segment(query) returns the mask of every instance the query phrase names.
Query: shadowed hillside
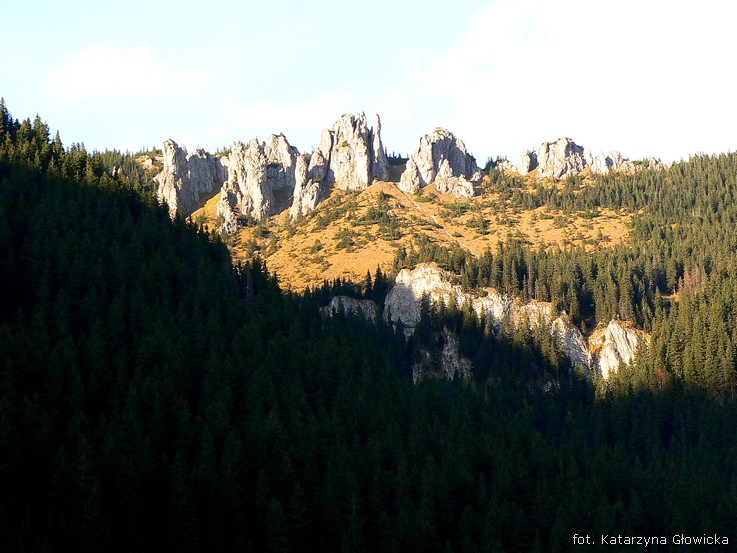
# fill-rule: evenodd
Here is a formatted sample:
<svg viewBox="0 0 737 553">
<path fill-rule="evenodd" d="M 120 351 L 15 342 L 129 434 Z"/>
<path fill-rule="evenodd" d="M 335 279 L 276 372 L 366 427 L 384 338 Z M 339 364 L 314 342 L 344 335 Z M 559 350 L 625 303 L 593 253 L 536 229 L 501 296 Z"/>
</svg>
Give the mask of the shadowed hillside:
<svg viewBox="0 0 737 553">
<path fill-rule="evenodd" d="M 560 371 L 558 385 L 544 391 L 529 384 L 537 374 L 558 370 L 524 331 L 489 341 L 475 319 L 460 312 L 435 313 L 427 303 L 415 337 L 407 342 L 400 328 L 347 315 L 321 316 L 318 307 L 339 290 L 329 285 L 305 294 L 285 293 L 261 262 L 233 266 L 226 246 L 215 236 L 169 216 L 163 208 L 140 198 L 140 184 L 107 168 L 101 156 L 51 138 L 43 121 L 13 121 L 3 106 L 0 112 L 0 465 L 0 546 L 3 551 L 569 551 L 574 533 L 596 537 L 591 551 L 611 550 L 600 536 L 663 536 L 662 551 L 681 551 L 673 536 L 720 536 L 721 543 L 734 544 L 736 470 L 733 440 L 737 411 L 727 388 L 710 389 L 686 373 L 687 364 L 706 352 L 722 364 L 732 341 L 730 250 L 715 256 L 734 237 L 733 227 L 720 226 L 731 210 L 709 210 L 710 200 L 731 181 L 708 177 L 691 198 L 694 218 L 678 227 L 650 228 L 653 248 L 670 239 L 675 257 L 701 237 L 703 245 L 675 275 L 680 298 L 652 318 L 654 342 L 643 369 L 665 349 L 668 378 L 635 391 L 624 385 L 598 390 L 572 372 Z M 412 360 L 437 353 L 435 339 L 445 323 L 457 330 L 461 352 L 477 351 L 484 378 L 449 381 L 431 378 L 412 385 Z M 723 174 L 731 159 L 702 160 L 706 173 Z M 658 183 L 663 217 L 678 208 Z M 484 266 L 458 255 L 445 260 L 459 268 Z M 681 192 L 700 164 L 698 160 L 682 169 Z M 490 279 L 514 285 L 513 275 L 489 275 Z M 499 266 L 509 268 L 518 255 L 512 250 Z M 364 205 L 354 216 L 367 217 L 372 207 Z M 635 222 L 635 240 L 648 233 Z M 669 285 L 666 271 L 654 286 Z M 662 337 L 668 328 L 674 347 Z M 700 376 L 713 375 L 704 363 Z"/>
</svg>

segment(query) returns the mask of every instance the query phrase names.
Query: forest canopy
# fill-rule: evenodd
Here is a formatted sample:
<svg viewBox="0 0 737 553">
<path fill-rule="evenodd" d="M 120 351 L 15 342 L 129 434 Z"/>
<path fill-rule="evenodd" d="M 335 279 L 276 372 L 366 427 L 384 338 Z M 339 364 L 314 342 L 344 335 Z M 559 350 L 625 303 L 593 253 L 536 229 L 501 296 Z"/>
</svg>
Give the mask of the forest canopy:
<svg viewBox="0 0 737 553">
<path fill-rule="evenodd" d="M 650 205 L 634 225 L 633 244 L 592 256 L 580 251 L 534 252 L 517 243 L 477 260 L 419 250 L 397 260 L 404 265 L 432 256 L 458 270 L 469 287 L 488 283 L 524 296 L 546 294 L 587 326 L 614 315 L 631 317 L 652 331 L 651 347 L 624 376 L 643 385 L 596 393 L 592 384 L 571 372 L 547 393 L 527 384 L 541 370 L 555 371 L 550 359 L 521 340 L 489 341 L 473 321 L 455 318 L 462 341 L 484 348 L 485 378 L 467 382 L 429 379 L 415 385 L 409 376 L 416 348 L 429 347 L 380 322 L 375 324 L 347 315 L 320 317 L 318 307 L 326 290 L 297 294 L 281 292 L 277 278 L 259 261 L 235 267 L 218 237 L 180 219 L 171 221 L 138 176 L 113 169 L 122 160 L 61 142 L 40 118 L 18 122 L 0 102 L 0 458 L 0 548 L 5 551 L 526 551 L 571 551 L 573 534 L 667 536 L 666 550 L 677 550 L 671 536 L 717 534 L 735 544 L 737 403 L 733 402 L 735 258 L 735 156 L 697 157 L 664 173 L 604 178 L 600 189 L 543 198 L 586 209 L 596 205 Z M 657 370 L 668 373 L 668 386 L 657 387 Z M 597 540 L 591 552 L 611 549 Z M 519 201 L 543 201 L 536 194 Z"/>
</svg>

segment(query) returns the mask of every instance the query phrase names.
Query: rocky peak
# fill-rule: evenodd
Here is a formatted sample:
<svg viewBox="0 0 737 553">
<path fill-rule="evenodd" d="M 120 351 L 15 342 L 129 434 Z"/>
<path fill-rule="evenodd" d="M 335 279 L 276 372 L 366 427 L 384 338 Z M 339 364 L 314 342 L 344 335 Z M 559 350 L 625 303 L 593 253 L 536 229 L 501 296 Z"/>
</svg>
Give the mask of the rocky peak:
<svg viewBox="0 0 737 553">
<path fill-rule="evenodd" d="M 190 155 L 173 140 L 166 140 L 162 145 L 163 159 L 163 170 L 154 178 L 158 184 L 157 197 L 159 202 L 168 206 L 170 216 L 174 218 L 178 212 L 187 216 L 200 206 L 202 196 L 217 190 L 227 178 L 227 161 L 213 156 L 199 148 Z"/>
<path fill-rule="evenodd" d="M 229 232 L 235 230 L 234 223 L 238 213 L 260 220 L 289 206 L 297 183 L 296 175 L 299 153 L 297 149 L 289 144 L 284 135 L 275 135 L 271 134 L 262 145 L 254 138 L 246 145 L 239 141 L 233 142 L 228 163 L 228 178 L 222 188 L 220 201 L 218 205 L 218 214 L 223 216 L 225 222 L 224 229 Z"/>
<path fill-rule="evenodd" d="M 295 186 L 295 171 L 297 159 L 299 155 L 297 148 L 290 145 L 283 134 L 277 135 L 272 134 L 265 140 L 263 148 L 267 163 L 267 182 L 273 190 L 285 189 L 291 192 Z"/>
<path fill-rule="evenodd" d="M 571 175 L 580 173 L 587 165 L 584 154 L 584 148 L 576 144 L 569 138 L 561 138 L 555 141 L 543 143 L 535 151 L 524 150 L 517 163 L 517 171 L 524 175 L 537 168 L 540 177 L 561 179 Z"/>
<path fill-rule="evenodd" d="M 335 184 L 337 188 L 347 190 L 362 190 L 369 186 L 374 179 L 384 180 L 388 179 L 388 165 L 380 137 L 381 127 L 379 116 L 375 114 L 371 125 L 363 112 L 358 114 L 345 114 L 338 119 L 331 129 L 324 129 L 321 134 L 320 141 L 311 161 L 309 169 L 309 177 L 314 181 L 318 179 Z"/>
<path fill-rule="evenodd" d="M 475 160 L 467 151 L 464 143 L 448 130 L 437 127 L 432 133 L 423 135 L 419 138 L 417 144 L 408 161 L 405 171 L 402 175 L 398 187 L 408 193 L 417 193 L 421 187 L 435 183 L 440 193 L 450 193 L 458 197 L 473 197 L 473 181 L 480 180 L 481 174 Z"/>
<path fill-rule="evenodd" d="M 524 150 L 520 155 L 514 168 L 520 175 L 525 175 L 537 169 L 539 177 L 548 178 L 563 179 L 581 173 L 584 169 L 589 168 L 591 172 L 598 174 L 608 174 L 613 171 L 632 172 L 645 168 L 658 169 L 667 167 L 660 161 L 652 158 L 643 162 L 633 162 L 623 157 L 621 153 L 616 151 L 596 153 L 589 149 L 578 145 L 571 139 L 565 137 L 552 142 L 543 143 L 535 150 Z"/>
<path fill-rule="evenodd" d="M 308 166 L 304 154 L 297 157 L 294 174 L 295 182 L 292 205 L 290 209 L 290 216 L 293 220 L 300 215 L 304 215 L 315 209 L 318 202 L 320 189 L 319 180 L 316 182 L 312 179 L 308 179 Z"/>
</svg>

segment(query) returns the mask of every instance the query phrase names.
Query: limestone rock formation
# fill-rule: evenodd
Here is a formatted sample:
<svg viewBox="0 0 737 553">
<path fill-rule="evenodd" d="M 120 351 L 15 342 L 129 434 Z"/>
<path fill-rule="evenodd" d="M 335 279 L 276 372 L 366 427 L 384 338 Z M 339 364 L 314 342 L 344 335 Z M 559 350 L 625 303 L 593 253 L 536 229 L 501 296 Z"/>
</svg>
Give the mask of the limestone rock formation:
<svg viewBox="0 0 737 553">
<path fill-rule="evenodd" d="M 621 362 L 627 366 L 634 361 L 635 355 L 639 347 L 644 344 L 649 344 L 649 336 L 643 331 L 634 328 L 627 322 L 612 319 L 607 326 L 596 328 L 589 339 L 589 348 L 593 359 L 601 375 L 605 380 L 617 372 Z"/>
<path fill-rule="evenodd" d="M 379 308 L 373 300 L 361 300 L 346 296 L 334 296 L 328 305 L 321 308 L 320 310 L 323 315 L 333 315 L 342 311 L 347 314 L 354 314 L 359 315 L 370 321 L 378 320 Z"/>
<path fill-rule="evenodd" d="M 595 153 L 588 148 L 581 147 L 569 138 L 564 137 L 552 142 L 543 143 L 535 151 L 525 149 L 520 155 L 514 168 L 520 175 L 525 175 L 537 169 L 539 177 L 548 178 L 563 179 L 580 173 L 588 167 L 592 173 L 601 174 L 608 174 L 614 171 L 633 172 L 646 168 L 655 169 L 661 169 L 667 166 L 660 161 L 653 158 L 639 162 L 634 162 L 625 158 L 618 151 Z"/>
<path fill-rule="evenodd" d="M 456 176 L 454 175 L 448 159 L 443 159 L 440 164 L 439 170 L 435 180 L 437 192 L 445 194 L 451 194 L 458 198 L 472 198 L 474 195 L 473 183 L 468 180 L 463 176 Z"/>
<path fill-rule="evenodd" d="M 260 220 L 285 208 L 291 203 L 297 181 L 298 150 L 290 145 L 283 135 L 270 135 L 262 145 L 255 138 L 246 145 L 239 141 L 234 142 L 230 152 L 228 164 L 229 168 L 227 181 L 223 186 L 217 212 L 225 219 L 224 230 L 232 232 L 238 225 L 233 226 L 234 214 L 239 213 Z"/>
<path fill-rule="evenodd" d="M 401 176 L 397 187 L 404 192 L 410 194 L 417 194 L 420 190 L 422 183 L 418 168 L 415 162 L 411 158 L 407 161 L 405 170 Z"/>
<path fill-rule="evenodd" d="M 364 113 L 343 115 L 332 128 L 323 130 L 316 151 L 310 156 L 309 162 L 281 135 L 270 135 L 261 145 L 255 138 L 247 144 L 235 141 L 227 158 L 215 158 L 200 149 L 189 156 L 171 140 L 164 143 L 164 170 L 156 177 L 160 184 L 158 193 L 160 201 L 168 204 L 172 217 L 178 211 L 188 214 L 198 207 L 200 194 L 216 191 L 222 187 L 217 212 L 223 219 L 222 230 L 229 232 L 237 231 L 239 218 L 244 215 L 259 220 L 289 207 L 292 218 L 313 210 L 319 202 L 323 183 L 333 182 L 340 189 L 363 190 L 375 179 L 387 180 L 388 176 L 388 165 L 380 135 L 381 123 L 378 114 L 369 122 Z"/>
<path fill-rule="evenodd" d="M 537 156 L 535 152 L 525 149 L 520 155 L 516 163 L 513 167 L 520 175 L 525 175 L 532 171 L 537 165 Z"/>
<path fill-rule="evenodd" d="M 537 168 L 539 177 L 561 179 L 579 173 L 587 166 L 584 154 L 584 148 L 576 144 L 569 138 L 562 138 L 552 142 L 545 142 L 534 151 L 525 150 L 518 161 L 517 171 L 523 175 Z"/>
<path fill-rule="evenodd" d="M 450 193 L 459 197 L 470 197 L 474 194 L 472 181 L 480 180 L 481 174 L 474 158 L 467 151 L 464 143 L 452 133 L 439 127 L 431 133 L 420 137 L 400 180 L 399 187 L 404 191 L 410 193 L 416 193 L 420 187 L 425 186 L 434 182 L 441 193 Z"/>
<path fill-rule="evenodd" d="M 585 369 L 589 369 L 592 365 L 588 344 L 581 332 L 577 327 L 573 325 L 567 315 L 561 315 L 552 321 L 550 325 L 551 333 L 556 340 L 557 344 L 570 361 L 573 366 L 579 366 Z"/>
<path fill-rule="evenodd" d="M 293 220 L 300 215 L 305 215 L 315 209 L 319 200 L 320 186 L 320 180 L 308 179 L 308 166 L 304 156 L 298 156 L 296 162 L 294 173 L 295 185 L 293 195 L 292 205 L 290 209 L 290 215 Z"/>
<path fill-rule="evenodd" d="M 194 153 L 189 154 L 172 140 L 166 140 L 163 144 L 163 170 L 153 178 L 158 183 L 157 198 L 159 202 L 168 206 L 169 214 L 173 218 L 179 213 L 186 216 L 190 214 L 200 206 L 202 196 L 216 191 L 227 178 L 227 161 L 213 156 L 201 149 L 196 149 Z"/>
<path fill-rule="evenodd" d="M 442 270 L 432 263 L 420 263 L 414 270 L 402 269 L 395 278 L 395 283 L 386 296 L 384 308 L 384 319 L 395 324 L 401 323 L 407 336 L 411 335 L 420 319 L 421 313 L 421 299 L 426 295 L 431 301 L 449 304 L 457 298 L 458 287 L 453 285 Z"/>
<path fill-rule="evenodd" d="M 443 331 L 443 346 L 441 364 L 445 377 L 452 380 L 457 377 L 466 380 L 470 379 L 472 372 L 472 362 L 461 355 L 459 342 L 457 337 L 446 328 L 444 326 Z"/>
<path fill-rule="evenodd" d="M 290 192 L 294 190 L 295 184 L 295 170 L 299 152 L 296 147 L 291 146 L 283 134 L 278 135 L 270 134 L 264 143 L 263 149 L 267 162 L 267 181 L 272 190 L 276 193 L 280 191 Z"/>
<path fill-rule="evenodd" d="M 217 205 L 216 212 L 218 216 L 222 217 L 222 222 L 220 228 L 221 231 L 227 234 L 235 233 L 239 227 L 239 215 L 237 209 L 238 200 L 235 193 L 223 187 L 221 189 L 219 201 Z"/>
<path fill-rule="evenodd" d="M 412 379 L 415 384 L 427 378 L 432 377 L 444 378 L 451 380 L 458 378 L 465 380 L 469 380 L 472 375 L 472 365 L 471 361 L 463 356 L 460 351 L 460 345 L 457 336 L 444 326 L 441 337 L 443 345 L 438 366 L 434 366 L 431 356 L 427 350 L 423 351 L 421 355 L 421 359 L 412 366 Z"/>
<path fill-rule="evenodd" d="M 394 323 L 401 322 L 407 334 L 411 334 L 420 318 L 421 310 L 421 299 L 426 295 L 431 302 L 461 306 L 468 303 L 479 316 L 487 317 L 497 333 L 501 332 L 504 324 L 536 326 L 541 318 L 547 323 L 554 319 L 552 305 L 548 303 L 533 301 L 525 305 L 517 299 L 500 293 L 490 288 L 483 289 L 480 295 L 464 292 L 459 284 L 454 282 L 456 277 L 439 268 L 436 263 L 420 263 L 413 270 L 405 269 L 401 270 L 395 279 L 395 284 L 389 292 L 385 301 L 384 318 Z"/>
<path fill-rule="evenodd" d="M 650 340 L 646 332 L 634 329 L 628 322 L 611 321 L 608 326 L 596 330 L 587 341 L 577 327 L 573 325 L 567 315 L 556 313 L 552 304 L 546 302 L 532 301 L 525 303 L 515 297 L 502 294 L 492 288 L 486 288 L 477 293 L 464 292 L 453 275 L 447 273 L 433 263 L 420 263 L 413 270 L 401 269 L 395 280 L 395 285 L 389 292 L 385 301 L 384 318 L 395 324 L 401 323 L 407 336 L 412 334 L 420 318 L 422 298 L 427 297 L 431 302 L 462 306 L 468 303 L 476 313 L 490 324 L 498 336 L 506 325 L 515 328 L 526 327 L 532 330 L 544 326 L 572 364 L 598 373 L 605 379 L 615 372 L 620 362 L 630 364 L 634 359 L 638 346 Z"/>
<path fill-rule="evenodd" d="M 330 129 L 323 129 L 321 133 L 317 148 L 311 157 L 308 169 L 308 178 L 313 179 L 315 182 L 319 183 L 327 178 L 329 163 L 329 157 L 332 149 L 333 139 Z"/>
<path fill-rule="evenodd" d="M 335 184 L 337 188 L 347 190 L 362 190 L 369 186 L 374 179 L 384 180 L 388 179 L 388 164 L 380 137 L 381 125 L 379 116 L 375 115 L 373 121 L 369 123 L 364 113 L 357 114 L 344 114 L 331 128 L 322 131 L 319 143 L 309 167 L 310 178 Z"/>
</svg>

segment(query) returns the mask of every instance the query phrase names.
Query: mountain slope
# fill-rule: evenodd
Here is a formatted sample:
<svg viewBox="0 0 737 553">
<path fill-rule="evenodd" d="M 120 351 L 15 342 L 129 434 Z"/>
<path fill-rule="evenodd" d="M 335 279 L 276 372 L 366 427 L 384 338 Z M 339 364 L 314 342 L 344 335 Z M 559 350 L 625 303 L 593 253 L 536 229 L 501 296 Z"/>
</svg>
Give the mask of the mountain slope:
<svg viewBox="0 0 737 553">
<path fill-rule="evenodd" d="M 734 323 L 734 267 L 730 254 L 737 238 L 732 195 L 737 157 L 698 162 L 669 174 L 674 195 L 659 186 L 639 189 L 642 194 L 663 193 L 662 210 L 679 209 L 690 183 L 699 182 L 689 209 L 699 218 L 648 235 L 652 249 L 666 236 L 681 260 L 701 263 L 713 253 L 713 263 L 661 275 L 650 250 L 642 261 L 624 247 L 596 260 L 603 274 L 607 266 L 627 268 L 660 286 L 671 277 L 682 280 L 680 302 L 655 313 L 654 359 L 668 351 L 661 369 L 676 376 L 683 346 L 695 378 L 684 385 L 669 379 L 659 391 L 599 391 L 571 374 L 545 393 L 527 387 L 526 373 L 546 368 L 524 332 L 498 342 L 487 340 L 473 318 L 455 312 L 461 351 L 474 341 L 484 343 L 477 360 L 494 373 L 489 382 L 410 381 L 412 349 L 425 345 L 352 316 L 321 317 L 317 300 L 330 290 L 305 295 L 283 294 L 260 264 L 234 269 L 223 244 L 140 199 L 129 182 L 77 147 L 63 148 L 40 122 L 13 122 L 0 106 L 0 551 L 247 551 L 506 552 L 571 550 L 572 536 L 658 536 L 663 550 L 682 551 L 681 536 L 714 537 L 727 546 L 735 543 L 737 468 L 734 458 L 737 404 L 725 394 L 717 399 L 689 386 L 712 374 L 700 354 L 720 364 L 728 357 Z M 435 331 L 439 320 L 428 316 L 419 326 Z M 489 275 L 503 283 L 513 277 L 501 262 L 502 275 Z M 589 550 L 612 550 L 601 538 Z M 642 244 L 643 222 L 632 231 Z M 510 259 L 524 250 L 507 248 Z"/>
<path fill-rule="evenodd" d="M 590 213 L 576 214 L 549 207 L 526 209 L 515 206 L 502 191 L 497 191 L 487 178 L 477 196 L 471 199 L 458 199 L 446 194 L 438 194 L 431 185 L 419 195 L 405 194 L 393 183 L 377 181 L 362 192 L 330 190 L 326 199 L 310 214 L 292 222 L 286 213 L 239 231 L 229 242 L 235 259 L 248 260 L 257 252 L 279 276 L 283 285 L 298 290 L 340 277 L 360 281 L 378 265 L 385 271 L 390 270 L 398 248 L 408 248 L 429 242 L 446 247 L 457 247 L 479 256 L 487 249 L 495 250 L 498 244 L 513 239 L 522 240 L 534 248 L 544 245 L 551 248 L 575 246 L 590 248 L 610 247 L 627 240 L 632 214 L 602 208 Z M 193 214 L 191 219 L 212 229 L 219 226 L 214 206 L 218 202 L 214 199 Z"/>
</svg>

